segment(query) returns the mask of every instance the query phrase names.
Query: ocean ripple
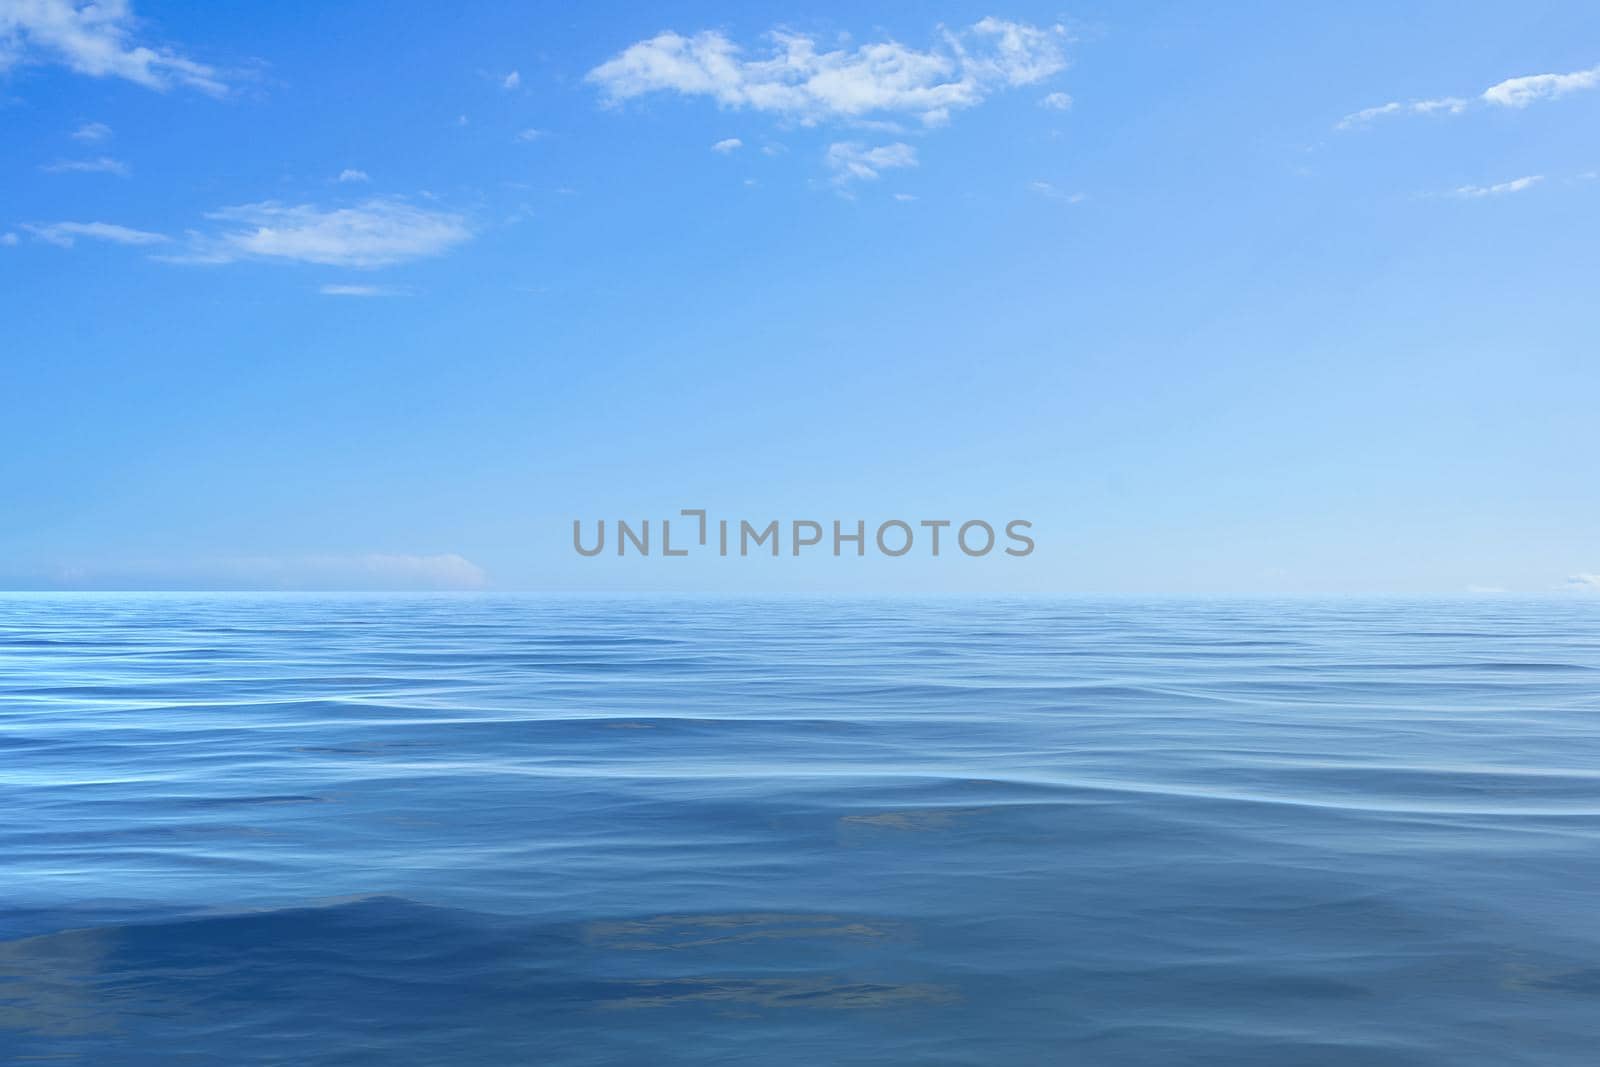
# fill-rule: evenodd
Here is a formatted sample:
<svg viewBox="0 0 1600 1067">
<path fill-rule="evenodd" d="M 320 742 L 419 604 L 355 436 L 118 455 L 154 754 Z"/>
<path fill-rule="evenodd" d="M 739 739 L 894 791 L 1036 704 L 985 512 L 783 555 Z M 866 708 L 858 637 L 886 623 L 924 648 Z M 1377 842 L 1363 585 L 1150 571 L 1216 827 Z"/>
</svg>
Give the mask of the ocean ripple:
<svg viewBox="0 0 1600 1067">
<path fill-rule="evenodd" d="M 398 1065 L 764 1063 L 1427 1065 L 1589 1064 L 1600 1032 L 1600 603 L 1585 600 L 1325 601 L 766 601 L 519 596 L 0 596 L 0 1063 Z"/>
</svg>

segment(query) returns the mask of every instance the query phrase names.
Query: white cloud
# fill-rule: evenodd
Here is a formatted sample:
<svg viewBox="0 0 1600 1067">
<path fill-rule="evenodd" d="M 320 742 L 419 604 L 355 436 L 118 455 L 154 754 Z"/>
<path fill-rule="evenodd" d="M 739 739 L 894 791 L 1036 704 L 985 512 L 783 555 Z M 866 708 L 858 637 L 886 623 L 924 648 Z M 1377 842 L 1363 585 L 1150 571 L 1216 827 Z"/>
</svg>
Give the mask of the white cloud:
<svg viewBox="0 0 1600 1067">
<path fill-rule="evenodd" d="M 1040 99 L 1039 106 L 1055 110 L 1067 110 L 1071 108 L 1074 99 L 1068 94 L 1063 92 L 1053 92 Z"/>
<path fill-rule="evenodd" d="M 1579 573 L 1569 576 L 1566 580 L 1566 585 L 1571 588 L 1587 591 L 1600 591 L 1600 573 Z"/>
<path fill-rule="evenodd" d="M 1066 66 L 1062 46 L 1067 32 L 1059 25 L 1044 29 L 987 16 L 972 26 L 965 41 L 958 35 L 946 33 L 954 49 L 962 55 L 969 70 L 976 72 L 984 82 L 1014 86 L 1038 83 Z"/>
<path fill-rule="evenodd" d="M 178 84 L 216 95 L 222 95 L 228 90 L 216 68 L 188 59 L 170 49 L 134 43 L 137 23 L 128 0 L 0 0 L 0 71 L 23 63 L 55 63 L 91 77 L 119 77 L 162 92 Z"/>
<path fill-rule="evenodd" d="M 6 232 L 0 235 L 0 246 L 13 247 L 19 244 L 19 239 L 16 233 L 12 232 Z"/>
<path fill-rule="evenodd" d="M 373 199 L 354 207 L 330 209 L 309 205 L 287 205 L 275 202 L 256 203 L 223 209 L 207 216 L 225 225 L 217 233 L 196 235 L 190 254 L 171 258 L 185 262 L 224 263 L 242 259 L 266 259 L 358 268 L 375 268 L 438 255 L 473 236 L 465 219 L 456 214 L 416 207 L 398 199 Z"/>
<path fill-rule="evenodd" d="M 78 239 L 89 239 L 125 245 L 149 245 L 165 242 L 169 239 L 161 234 L 133 229 L 119 225 L 100 222 L 61 222 L 50 224 L 28 224 L 23 227 L 40 239 L 63 248 L 72 248 Z"/>
<path fill-rule="evenodd" d="M 71 138 L 84 142 L 93 143 L 108 139 L 112 134 L 112 130 L 108 125 L 98 122 L 89 122 L 81 125 L 71 134 Z"/>
<path fill-rule="evenodd" d="M 1520 109 L 1537 100 L 1557 98 L 1572 92 L 1600 87 L 1600 66 L 1586 70 L 1563 74 L 1545 74 L 1517 77 L 1505 80 L 1482 92 L 1482 99 L 1492 104 Z"/>
<path fill-rule="evenodd" d="M 892 194 L 894 200 L 901 202 L 912 202 L 918 199 L 916 195 L 900 192 Z"/>
<path fill-rule="evenodd" d="M 917 166 L 917 149 L 905 143 L 896 143 L 869 148 L 857 142 L 835 142 L 828 147 L 824 160 L 834 173 L 834 181 L 840 185 L 855 180 L 873 180 L 879 178 L 881 170 Z"/>
<path fill-rule="evenodd" d="M 1079 192 L 1070 193 L 1059 188 L 1050 182 L 1042 180 L 1035 180 L 1028 183 L 1028 189 L 1037 194 L 1048 198 L 1060 200 L 1070 203 L 1078 203 L 1087 199 L 1086 194 Z"/>
<path fill-rule="evenodd" d="M 332 283 L 322 285 L 318 291 L 323 295 L 353 297 L 376 297 L 396 295 L 399 291 L 389 287 L 365 284 L 349 284 Z"/>
<path fill-rule="evenodd" d="M 1523 191 L 1542 181 L 1543 175 L 1531 175 L 1488 186 L 1461 186 L 1453 191 L 1453 195 L 1464 198 L 1478 198 L 1503 195 Z"/>
<path fill-rule="evenodd" d="M 521 86 L 520 72 L 513 70 L 505 76 L 501 83 L 504 90 L 514 90 Z"/>
<path fill-rule="evenodd" d="M 107 173 L 123 176 L 129 175 L 130 169 L 127 164 L 114 158 L 102 156 L 94 159 L 86 160 L 63 160 L 41 167 L 46 173 Z"/>
<path fill-rule="evenodd" d="M 1398 113 L 1405 110 L 1405 105 L 1392 101 L 1385 104 L 1366 108 L 1343 117 L 1336 125 L 1336 129 L 1349 129 L 1369 122 L 1383 116 Z"/>
<path fill-rule="evenodd" d="M 489 579 L 483 568 L 457 554 L 373 553 L 336 555 L 215 557 L 189 560 L 139 560 L 113 561 L 57 567 L 45 577 L 50 586 L 97 589 L 147 589 L 421 591 L 458 591 L 482 589 Z"/>
<path fill-rule="evenodd" d="M 1360 127 L 1380 117 L 1407 113 L 1414 114 L 1432 114 L 1437 113 L 1458 114 L 1466 109 L 1468 102 L 1459 98 L 1446 97 L 1441 98 L 1417 100 L 1404 103 L 1394 101 L 1381 105 L 1364 109 L 1346 116 L 1337 123 L 1335 129 L 1346 130 Z"/>
<path fill-rule="evenodd" d="M 416 207 L 400 200 L 379 198 L 353 207 L 327 209 L 309 205 L 286 205 L 270 201 L 222 209 L 206 216 L 222 225 L 211 232 L 190 232 L 186 250 L 156 257 L 170 262 L 222 264 L 245 259 L 281 260 L 353 268 L 376 268 L 441 254 L 473 235 L 462 215 Z M 63 222 L 48 224 L 30 224 L 23 227 L 43 241 L 69 248 L 80 238 L 130 245 L 146 245 L 168 242 L 167 236 L 102 222 Z"/>
<path fill-rule="evenodd" d="M 1477 100 L 1493 106 L 1521 109 L 1538 100 L 1557 98 L 1578 91 L 1600 88 L 1600 66 L 1563 74 L 1541 74 L 1509 78 L 1493 85 L 1478 95 Z M 1359 127 L 1379 117 L 1402 114 L 1459 114 L 1467 109 L 1471 101 L 1456 96 L 1401 102 L 1395 101 L 1364 109 L 1346 116 L 1335 125 L 1337 129 L 1345 130 Z"/>
<path fill-rule="evenodd" d="M 742 48 L 718 31 L 704 31 L 689 37 L 669 31 L 634 44 L 588 73 L 586 80 L 600 88 L 608 102 L 616 103 L 658 91 L 710 97 L 723 107 L 771 112 L 806 124 L 878 114 L 910 113 L 929 125 L 942 124 L 953 110 L 974 107 L 997 89 L 1037 83 L 1064 68 L 1065 32 L 1060 27 L 1042 28 L 987 17 L 961 32 L 941 31 L 939 44 L 923 51 L 889 40 L 823 52 L 813 37 L 778 29 L 766 35 L 772 44 L 764 55 L 747 59 Z"/>
<path fill-rule="evenodd" d="M 486 585 L 487 575 L 482 568 L 457 554 L 413 555 L 374 553 L 352 559 L 335 557 L 314 561 L 365 578 L 370 582 L 407 587 L 454 589 L 476 589 Z"/>
<path fill-rule="evenodd" d="M 743 141 L 737 137 L 720 140 L 711 146 L 713 151 L 726 154 L 743 147 Z"/>
<path fill-rule="evenodd" d="M 365 183 L 370 181 L 370 176 L 363 170 L 351 168 L 346 168 L 339 173 L 337 181 L 343 183 Z"/>
<path fill-rule="evenodd" d="M 515 136 L 515 140 L 522 142 L 531 142 L 539 139 L 545 136 L 545 131 L 535 128 L 527 128 L 518 132 Z"/>
</svg>

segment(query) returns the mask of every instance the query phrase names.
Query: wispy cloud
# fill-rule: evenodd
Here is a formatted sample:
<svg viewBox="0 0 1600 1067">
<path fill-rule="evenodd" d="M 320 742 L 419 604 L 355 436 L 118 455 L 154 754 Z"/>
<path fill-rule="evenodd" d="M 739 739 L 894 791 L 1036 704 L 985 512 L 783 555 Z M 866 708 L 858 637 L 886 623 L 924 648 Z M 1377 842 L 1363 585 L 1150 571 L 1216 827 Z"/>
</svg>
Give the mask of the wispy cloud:
<svg viewBox="0 0 1600 1067">
<path fill-rule="evenodd" d="M 382 297 L 399 295 L 400 291 L 391 287 L 366 284 L 353 284 L 332 283 L 322 285 L 318 291 L 323 295 L 349 297 Z"/>
<path fill-rule="evenodd" d="M 193 234 L 190 252 L 168 259 L 197 263 L 225 263 L 243 259 L 260 259 L 356 268 L 376 268 L 439 255 L 472 237 L 472 230 L 462 215 L 418 207 L 397 199 L 378 198 L 353 207 L 334 208 L 266 202 L 230 207 L 210 214 L 208 218 L 223 225 L 216 232 Z"/>
<path fill-rule="evenodd" d="M 1471 199 L 1503 195 L 1525 191 L 1545 179 L 1542 175 L 1530 175 L 1487 186 L 1468 185 L 1459 187 L 1452 191 L 1453 196 Z"/>
<path fill-rule="evenodd" d="M 1060 200 L 1069 203 L 1079 203 L 1087 199 L 1086 194 L 1079 192 L 1070 192 L 1061 189 L 1052 183 L 1044 180 L 1035 180 L 1028 183 L 1028 189 L 1036 194 L 1051 199 Z"/>
<path fill-rule="evenodd" d="M 1073 99 L 1069 94 L 1062 92 L 1053 92 L 1041 98 L 1039 102 L 1040 106 L 1049 109 L 1064 111 L 1070 109 L 1073 103 Z"/>
<path fill-rule="evenodd" d="M 806 124 L 876 115 L 907 114 L 930 126 L 944 123 L 953 111 L 977 106 L 994 90 L 1037 83 L 1065 68 L 1065 30 L 986 18 L 959 32 L 942 30 L 937 45 L 919 50 L 888 39 L 849 49 L 823 50 L 811 36 L 783 30 L 771 31 L 766 53 L 749 59 L 743 48 L 718 31 L 705 31 L 688 36 L 669 31 L 634 44 L 588 73 L 587 80 L 600 88 L 607 102 L 614 103 L 657 92 L 709 97 L 723 107 L 768 112 Z"/>
<path fill-rule="evenodd" d="M 711 146 L 712 151 L 725 154 L 730 153 L 742 147 L 743 143 L 741 139 L 734 137 L 720 140 L 715 143 Z"/>
<path fill-rule="evenodd" d="M 371 553 L 291 556 L 234 556 L 178 560 L 133 560 L 67 564 L 28 576 L 27 584 L 59 588 L 113 589 L 142 589 L 420 591 L 469 591 L 483 588 L 489 579 L 483 568 L 456 553 L 420 554 L 375 552 Z"/>
<path fill-rule="evenodd" d="M 71 135 L 72 139 L 88 143 L 96 143 L 108 139 L 112 134 L 112 129 L 106 124 L 99 122 L 91 122 L 80 125 Z"/>
<path fill-rule="evenodd" d="M 340 172 L 336 180 L 341 183 L 366 183 L 370 181 L 370 176 L 363 170 L 352 168 L 346 168 Z"/>
<path fill-rule="evenodd" d="M 17 234 L 13 232 L 0 233 L 0 246 L 9 247 L 13 247 L 19 244 L 19 239 Z"/>
<path fill-rule="evenodd" d="M 1381 105 L 1364 109 L 1346 116 L 1336 124 L 1336 129 L 1345 130 L 1361 127 L 1381 117 L 1406 113 L 1417 114 L 1459 114 L 1467 108 L 1469 102 L 1460 98 L 1447 97 L 1404 102 L 1394 101 Z"/>
<path fill-rule="evenodd" d="M 508 91 L 518 89 L 522 83 L 519 71 L 513 70 L 503 77 L 501 84 L 503 89 Z"/>
<path fill-rule="evenodd" d="M 858 180 L 876 180 L 884 169 L 915 167 L 918 162 L 916 148 L 900 142 L 874 147 L 868 147 L 858 142 L 835 142 L 828 147 L 824 161 L 833 172 L 835 184 L 843 184 Z"/>
<path fill-rule="evenodd" d="M 132 172 L 126 163 L 114 158 L 102 156 L 94 159 L 82 160 L 61 160 L 45 165 L 41 169 L 48 173 L 107 173 L 126 177 Z"/>
<path fill-rule="evenodd" d="M 80 239 L 101 241 L 124 245 L 152 245 L 169 241 L 165 235 L 134 229 L 119 225 L 101 222 L 59 222 L 48 224 L 28 224 L 23 227 L 41 240 L 59 247 L 70 248 Z"/>
<path fill-rule="evenodd" d="M 1379 118 L 1408 114 L 1460 114 L 1475 103 L 1487 106 L 1521 109 L 1536 101 L 1556 98 L 1578 91 L 1600 88 L 1600 65 L 1590 69 L 1561 74 L 1537 74 L 1506 79 L 1485 89 L 1474 98 L 1444 97 L 1403 102 L 1395 101 L 1364 109 L 1345 116 L 1336 123 L 1336 129 L 1347 130 L 1361 127 Z"/>
<path fill-rule="evenodd" d="M 1408 106 L 1397 101 L 1392 101 L 1387 103 L 1366 108 L 1345 116 L 1336 123 L 1335 129 L 1350 129 L 1363 125 L 1381 117 L 1399 113 L 1407 109 Z"/>
<path fill-rule="evenodd" d="M 60 64 L 78 73 L 94 77 L 117 77 L 160 91 L 181 85 L 219 96 L 228 90 L 218 69 L 189 59 L 171 49 L 138 43 L 136 31 L 139 25 L 128 0 L 0 0 L 0 71 L 19 64 Z"/>
<path fill-rule="evenodd" d="M 1600 592 L 1600 573 L 1578 573 L 1567 577 L 1566 582 L 1567 587 L 1583 591 L 1593 591 Z"/>
<path fill-rule="evenodd" d="M 515 140 L 522 142 L 531 142 L 542 138 L 546 135 L 544 130 L 536 128 L 526 128 L 519 131 L 515 136 Z"/>
</svg>

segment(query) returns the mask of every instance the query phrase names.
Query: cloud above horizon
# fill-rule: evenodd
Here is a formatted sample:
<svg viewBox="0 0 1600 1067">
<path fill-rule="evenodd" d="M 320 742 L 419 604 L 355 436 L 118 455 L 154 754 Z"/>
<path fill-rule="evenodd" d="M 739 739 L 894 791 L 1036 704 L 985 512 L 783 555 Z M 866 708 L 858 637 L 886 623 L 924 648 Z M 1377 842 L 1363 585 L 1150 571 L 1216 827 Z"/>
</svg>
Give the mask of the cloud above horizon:
<svg viewBox="0 0 1600 1067">
<path fill-rule="evenodd" d="M 1539 100 L 1553 99 L 1578 91 L 1600 88 L 1600 65 L 1593 68 L 1562 74 L 1540 74 L 1515 77 L 1503 80 L 1485 89 L 1473 99 L 1446 97 L 1414 100 L 1406 102 L 1394 101 L 1360 110 L 1345 116 L 1336 123 L 1335 128 L 1341 130 L 1360 128 L 1379 118 L 1407 114 L 1461 114 L 1475 102 L 1485 105 L 1520 110 Z"/>
<path fill-rule="evenodd" d="M 229 91 L 219 70 L 190 59 L 169 48 L 136 43 L 138 23 L 128 0 L 95 0 L 86 4 L 69 0 L 0 0 L 0 73 L 21 65 L 60 65 L 85 76 L 120 78 L 161 92 L 180 85 L 220 97 Z"/>
<path fill-rule="evenodd" d="M 465 591 L 485 588 L 489 576 L 481 567 L 456 553 L 420 554 L 377 553 L 288 556 L 239 556 L 184 560 L 142 560 L 54 566 L 24 577 L 23 584 L 55 588 L 122 590 L 383 591 Z"/>
<path fill-rule="evenodd" d="M 689 37 L 669 30 L 631 45 L 585 75 L 611 105 L 660 91 L 713 98 L 720 107 L 768 112 L 804 125 L 878 115 L 909 115 L 932 127 L 947 122 L 952 111 L 975 107 L 996 90 L 1038 83 L 1065 68 L 1065 31 L 1059 26 L 1043 28 L 989 17 L 961 31 L 940 30 L 938 43 L 924 51 L 889 40 L 824 51 L 812 36 L 778 29 L 765 35 L 771 45 L 762 56 L 747 57 L 745 49 L 717 30 L 702 31 Z"/>
</svg>

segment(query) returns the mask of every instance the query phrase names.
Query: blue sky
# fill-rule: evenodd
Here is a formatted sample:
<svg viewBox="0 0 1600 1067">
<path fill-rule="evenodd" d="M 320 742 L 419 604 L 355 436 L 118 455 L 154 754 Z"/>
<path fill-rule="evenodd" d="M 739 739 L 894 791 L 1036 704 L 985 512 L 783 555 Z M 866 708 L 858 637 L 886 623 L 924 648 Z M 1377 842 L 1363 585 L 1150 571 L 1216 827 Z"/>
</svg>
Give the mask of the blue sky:
<svg viewBox="0 0 1600 1067">
<path fill-rule="evenodd" d="M 1107 592 L 1539 592 L 1600 587 L 1597 248 L 1600 220 L 1600 9 L 1593 4 L 1261 4 L 583 5 L 472 4 L 459 14 L 417 3 L 214 5 L 0 0 L 0 501 L 0 588 L 368 587 Z M 729 518 L 1031 520 L 1039 547 L 1029 558 L 580 559 L 571 549 L 571 520 L 661 518 L 695 506 Z"/>
</svg>

